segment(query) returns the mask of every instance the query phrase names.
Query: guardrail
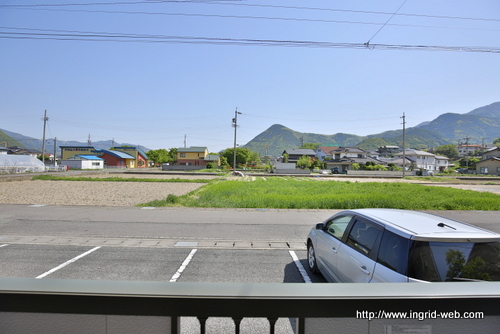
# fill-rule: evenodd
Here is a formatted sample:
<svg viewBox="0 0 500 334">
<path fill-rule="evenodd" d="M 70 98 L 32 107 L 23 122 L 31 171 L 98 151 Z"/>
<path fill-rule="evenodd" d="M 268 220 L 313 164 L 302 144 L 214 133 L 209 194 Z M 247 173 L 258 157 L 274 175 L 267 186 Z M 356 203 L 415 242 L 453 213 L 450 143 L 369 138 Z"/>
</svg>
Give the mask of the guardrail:
<svg viewBox="0 0 500 334">
<path fill-rule="evenodd" d="M 157 333 L 181 333 L 180 317 L 197 317 L 200 321 L 200 332 L 205 333 L 205 320 L 211 317 L 231 317 L 235 323 L 235 333 L 239 333 L 241 318 L 266 317 L 270 322 L 270 333 L 274 333 L 274 324 L 278 318 L 296 318 L 295 333 L 344 333 L 348 332 L 365 333 L 419 333 L 497 333 L 500 326 L 500 282 L 415 283 L 353 284 L 310 284 L 292 283 L 270 284 L 134 282 L 0 278 L 0 332 L 9 333 L 43 332 L 60 333 L 136 333 L 140 332 Z"/>
</svg>

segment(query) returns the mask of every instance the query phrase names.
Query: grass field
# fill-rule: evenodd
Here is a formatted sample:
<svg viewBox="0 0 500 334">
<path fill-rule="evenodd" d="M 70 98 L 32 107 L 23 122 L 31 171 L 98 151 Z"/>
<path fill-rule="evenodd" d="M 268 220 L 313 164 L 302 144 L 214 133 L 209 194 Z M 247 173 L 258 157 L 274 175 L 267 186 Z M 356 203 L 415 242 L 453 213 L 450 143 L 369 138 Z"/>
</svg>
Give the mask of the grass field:
<svg viewBox="0 0 500 334">
<path fill-rule="evenodd" d="M 234 208 L 266 208 L 289 209 L 343 209 L 366 208 L 390 208 L 420 210 L 500 210 L 500 195 L 489 193 L 455 189 L 443 187 L 430 187 L 416 184 L 400 183 L 368 182 L 364 183 L 335 181 L 324 182 L 309 178 L 268 178 L 258 177 L 252 179 L 246 178 L 235 180 L 222 180 L 212 181 L 208 184 L 186 195 L 180 196 L 171 195 L 167 198 L 143 204 L 143 206 L 176 206 L 199 207 Z"/>
<path fill-rule="evenodd" d="M 82 177 L 71 177 L 47 175 L 39 175 L 32 178 L 32 180 L 40 180 L 63 181 L 82 181 L 105 182 L 169 182 L 192 183 L 207 183 L 211 181 L 207 179 L 185 179 L 175 178 L 169 179 L 147 178 L 137 178 L 107 177 L 100 178 Z"/>
</svg>

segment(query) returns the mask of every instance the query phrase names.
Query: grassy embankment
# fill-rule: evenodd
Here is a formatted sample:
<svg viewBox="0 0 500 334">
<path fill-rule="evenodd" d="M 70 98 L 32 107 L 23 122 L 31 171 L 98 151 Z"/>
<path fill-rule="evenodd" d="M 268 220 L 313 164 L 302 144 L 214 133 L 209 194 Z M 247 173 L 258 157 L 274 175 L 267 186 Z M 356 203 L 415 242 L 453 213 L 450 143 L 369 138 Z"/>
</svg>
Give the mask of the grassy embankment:
<svg viewBox="0 0 500 334">
<path fill-rule="evenodd" d="M 62 176 L 44 175 L 40 175 L 32 178 L 32 180 L 41 180 L 64 181 L 84 181 L 107 182 L 169 182 L 192 183 L 208 183 L 211 181 L 207 179 L 185 179 L 175 178 L 169 179 L 147 178 L 139 178 L 105 177 L 100 178 L 82 177 L 68 177 Z"/>
<path fill-rule="evenodd" d="M 417 210 L 500 210 L 500 195 L 484 192 L 479 192 L 441 187 L 431 187 L 422 185 L 405 183 L 382 183 L 370 182 L 364 183 L 336 181 L 323 181 L 307 178 L 256 178 L 253 182 L 243 179 L 238 181 L 216 180 L 186 195 L 180 196 L 169 195 L 167 199 L 154 201 L 142 205 L 145 206 L 176 206 L 199 207 L 236 208 L 268 208 L 291 209 L 343 209 L 366 208 L 391 208 Z"/>
</svg>

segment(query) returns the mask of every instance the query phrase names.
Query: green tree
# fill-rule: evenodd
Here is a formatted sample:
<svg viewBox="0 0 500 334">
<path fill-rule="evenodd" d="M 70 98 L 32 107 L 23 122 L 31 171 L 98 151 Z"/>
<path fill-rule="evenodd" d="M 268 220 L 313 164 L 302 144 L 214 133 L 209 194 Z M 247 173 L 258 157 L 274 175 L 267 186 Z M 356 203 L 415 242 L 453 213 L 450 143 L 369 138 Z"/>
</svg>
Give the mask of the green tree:
<svg viewBox="0 0 500 334">
<path fill-rule="evenodd" d="M 326 167 L 326 163 L 325 163 L 319 159 L 313 158 L 312 165 L 311 163 L 311 168 L 325 169 Z"/>
<path fill-rule="evenodd" d="M 163 149 L 151 150 L 147 152 L 148 159 L 153 161 L 154 163 L 158 164 L 170 162 L 175 162 L 177 159 L 177 148 L 172 148 L 169 150 Z"/>
<path fill-rule="evenodd" d="M 177 153 L 178 149 L 176 148 L 173 148 L 169 149 L 169 159 L 171 159 L 167 162 L 176 162 L 177 160 Z"/>
<path fill-rule="evenodd" d="M 258 153 L 246 148 L 241 148 L 237 147 L 236 150 L 236 164 L 238 165 L 259 164 L 260 157 Z M 225 157 L 229 166 L 233 166 L 234 156 L 234 148 L 228 148 L 222 153 L 221 157 Z"/>
<path fill-rule="evenodd" d="M 227 168 L 231 166 L 229 164 L 226 157 L 222 156 L 220 158 L 220 163 L 222 168 Z"/>
<path fill-rule="evenodd" d="M 148 159 L 154 162 L 155 164 L 159 164 L 169 162 L 169 157 L 170 159 L 169 152 L 165 149 L 159 149 L 155 150 L 151 150 L 147 152 Z"/>
<path fill-rule="evenodd" d="M 320 143 L 305 143 L 298 148 L 300 149 L 310 149 L 315 150 L 322 144 Z"/>
<path fill-rule="evenodd" d="M 298 160 L 296 164 L 297 167 L 303 169 L 310 168 L 312 164 L 311 159 L 309 156 L 303 155 Z"/>
<path fill-rule="evenodd" d="M 459 166 L 463 168 L 463 167 L 467 167 L 472 168 L 472 166 L 476 163 L 480 161 L 480 159 L 479 158 L 471 157 L 464 157 L 459 160 Z"/>
<path fill-rule="evenodd" d="M 497 138 L 493 141 L 493 145 L 498 146 L 496 147 L 500 147 L 500 137 L 498 138 Z"/>
<path fill-rule="evenodd" d="M 449 158 L 457 158 L 459 155 L 459 153 L 455 145 L 453 144 L 445 144 L 447 145 L 442 145 L 437 147 L 434 151 L 436 154 L 448 157 Z"/>
</svg>

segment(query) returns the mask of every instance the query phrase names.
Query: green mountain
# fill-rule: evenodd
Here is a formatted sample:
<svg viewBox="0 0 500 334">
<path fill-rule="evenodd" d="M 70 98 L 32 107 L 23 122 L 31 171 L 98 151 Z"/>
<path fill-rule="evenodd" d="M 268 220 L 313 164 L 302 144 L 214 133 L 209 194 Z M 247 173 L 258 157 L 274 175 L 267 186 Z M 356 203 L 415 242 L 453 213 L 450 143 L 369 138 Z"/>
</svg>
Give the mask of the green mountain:
<svg viewBox="0 0 500 334">
<path fill-rule="evenodd" d="M 495 103 L 475 109 L 468 113 L 466 114 L 470 115 L 474 115 L 486 117 L 491 118 L 500 118 L 500 102 L 495 102 Z"/>
<path fill-rule="evenodd" d="M 447 144 L 456 144 L 460 142 L 466 142 L 467 137 L 470 144 L 490 143 L 496 138 L 500 138 L 500 101 L 474 110 L 465 114 L 446 113 L 441 115 L 432 121 L 422 123 L 417 126 L 405 129 L 405 147 L 409 148 L 426 149 Z M 327 135 L 298 132 L 276 123 L 243 146 L 264 155 L 280 156 L 284 150 L 298 148 L 302 143 L 318 143 L 324 146 L 355 146 L 363 149 L 374 150 L 383 145 L 396 145 L 402 147 L 403 143 L 403 129 L 389 131 L 364 137 L 351 134 L 340 133 L 332 135 Z"/>
<path fill-rule="evenodd" d="M 36 149 L 42 152 L 42 140 L 30 137 L 17 133 L 2 129 L 0 129 L 0 143 L 6 141 L 1 139 L 2 133 L 12 140 L 13 140 L 14 144 L 10 144 L 10 143 L 6 146 L 16 146 L 25 147 L 31 149 Z M 92 146 L 102 149 L 108 149 L 114 145 L 115 147 L 122 146 L 134 146 L 138 147 L 145 152 L 149 151 L 149 149 L 143 146 L 126 143 L 118 143 L 111 140 L 104 141 L 98 141 L 92 142 Z M 56 149 L 57 153 L 61 152 L 59 146 L 86 146 L 89 144 L 86 142 L 70 141 L 56 140 Z M 54 153 L 54 139 L 50 138 L 47 138 L 45 148 L 46 153 Z"/>
<path fill-rule="evenodd" d="M 301 143 L 319 143 L 324 146 L 352 146 L 360 142 L 364 137 L 348 134 L 340 133 L 333 135 L 328 135 L 308 133 L 303 133 L 292 130 L 280 124 L 275 124 L 254 138 L 249 142 L 243 146 L 253 151 L 258 152 L 262 155 L 276 156 L 280 156 L 284 150 L 291 149 L 295 149 L 301 146 Z"/>
<path fill-rule="evenodd" d="M 4 132 L 5 131 L 0 130 L 0 147 L 12 147 L 10 146 L 26 147 L 18 141 L 13 138 Z"/>
<path fill-rule="evenodd" d="M 478 144 L 482 143 L 483 139 L 487 142 L 491 142 L 496 138 L 500 137 L 500 101 L 486 106 L 482 107 L 465 114 L 446 113 L 441 115 L 434 120 L 428 123 L 420 125 L 419 128 L 438 132 L 444 137 L 454 143 L 461 142 L 466 142 L 466 137 L 469 143 L 474 143 Z"/>
</svg>

